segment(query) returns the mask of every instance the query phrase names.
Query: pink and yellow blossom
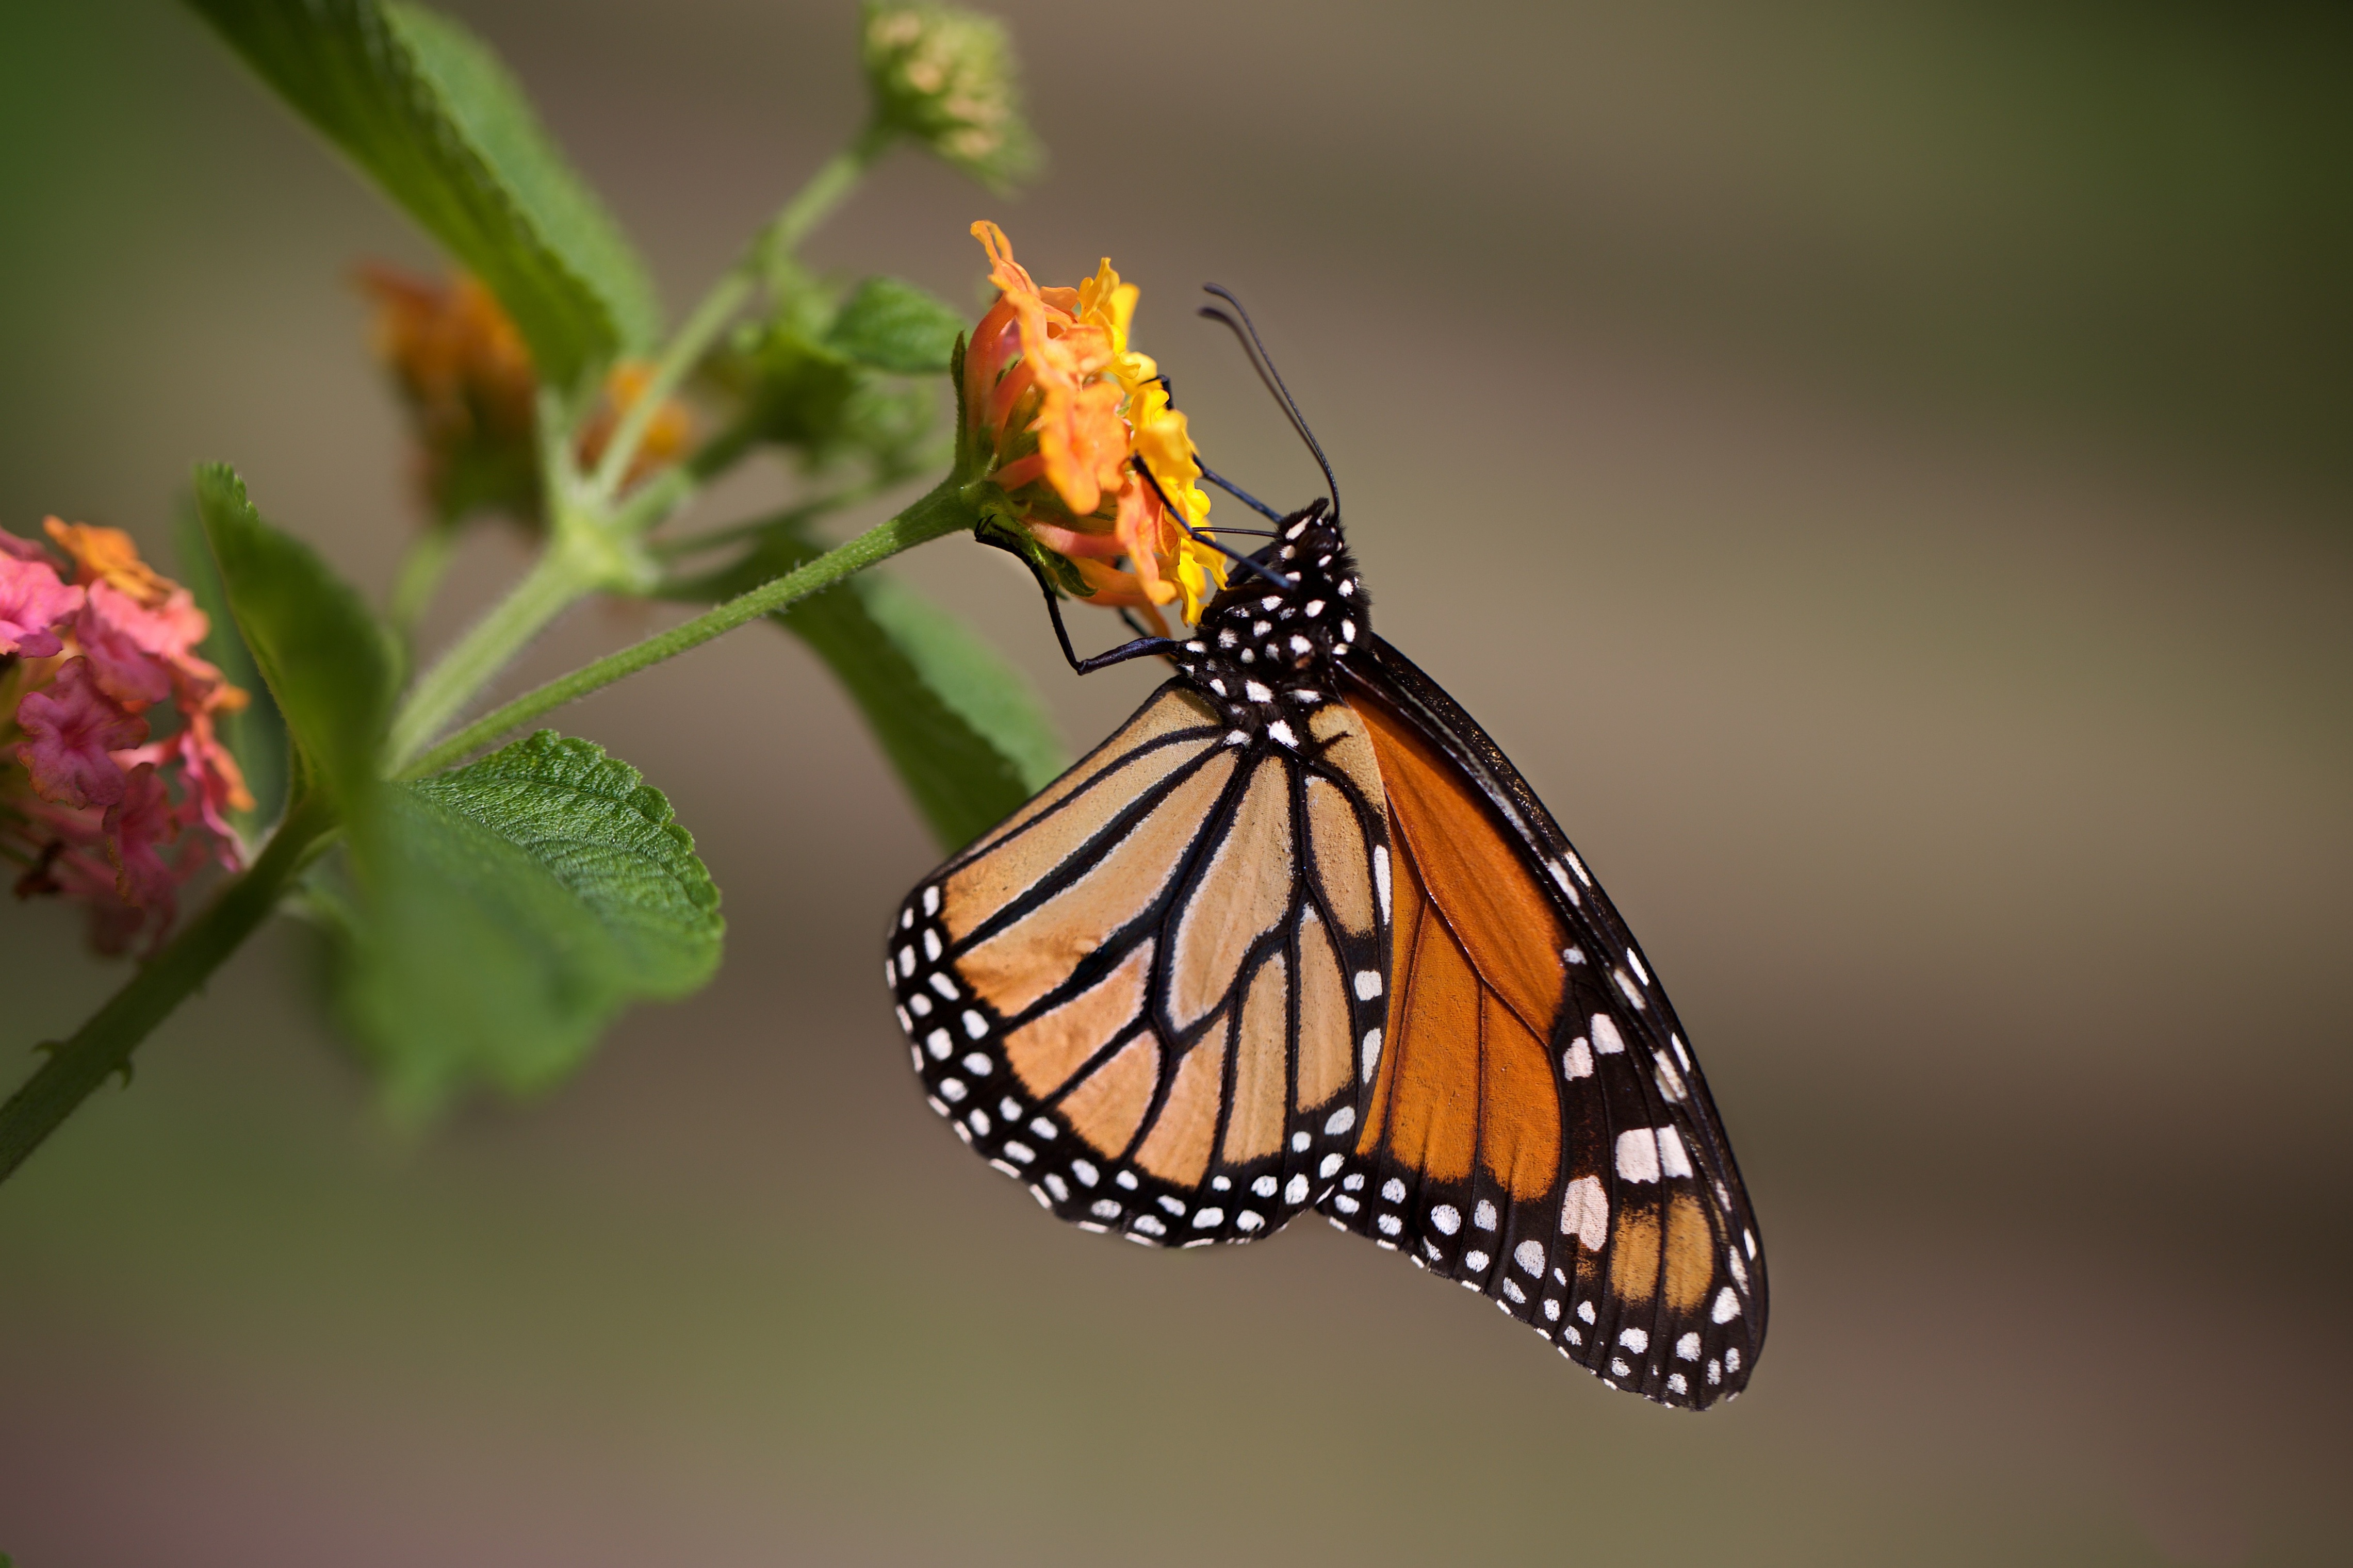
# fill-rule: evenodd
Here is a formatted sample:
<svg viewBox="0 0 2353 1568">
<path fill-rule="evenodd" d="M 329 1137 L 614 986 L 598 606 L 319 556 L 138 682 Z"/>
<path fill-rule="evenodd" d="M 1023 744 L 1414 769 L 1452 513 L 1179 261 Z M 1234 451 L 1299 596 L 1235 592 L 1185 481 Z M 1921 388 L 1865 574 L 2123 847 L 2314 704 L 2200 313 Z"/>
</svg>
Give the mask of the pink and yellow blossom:
<svg viewBox="0 0 2353 1568">
<path fill-rule="evenodd" d="M 49 519 L 46 532 L 70 558 L 74 584 L 65 584 L 55 559 L 38 542 L 0 532 L 0 855 L 22 868 L 14 884 L 19 897 L 57 895 L 91 906 L 93 942 L 104 952 L 120 952 L 142 936 L 159 942 L 175 918 L 178 888 L 208 863 L 237 868 L 243 851 L 228 816 L 255 805 L 235 758 L 218 738 L 217 715 L 244 706 L 248 697 L 197 652 L 211 627 L 189 591 L 146 565 L 127 533 Z"/>
</svg>

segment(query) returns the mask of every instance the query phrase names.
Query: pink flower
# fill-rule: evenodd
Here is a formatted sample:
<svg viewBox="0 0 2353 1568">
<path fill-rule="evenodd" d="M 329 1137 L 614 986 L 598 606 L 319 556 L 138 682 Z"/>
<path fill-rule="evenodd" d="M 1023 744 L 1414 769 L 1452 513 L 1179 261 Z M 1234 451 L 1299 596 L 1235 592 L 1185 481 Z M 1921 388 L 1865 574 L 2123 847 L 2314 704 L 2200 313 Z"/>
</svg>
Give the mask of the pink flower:
<svg viewBox="0 0 2353 1568">
<path fill-rule="evenodd" d="M 114 868 L 116 891 L 126 903 L 153 913 L 168 924 L 174 910 L 177 877 L 159 851 L 178 836 L 180 826 L 160 773 L 152 763 L 135 766 L 124 781 L 121 798 L 108 809 L 103 821 L 106 852 Z"/>
<path fill-rule="evenodd" d="M 56 656 L 63 647 L 55 628 L 72 618 L 82 606 L 84 589 L 63 584 L 38 546 L 0 532 L 8 548 L 0 556 L 0 654 L 39 658 Z"/>
<path fill-rule="evenodd" d="M 81 652 L 89 660 L 95 681 L 105 694 L 133 712 L 172 696 L 171 668 L 144 645 L 156 640 L 156 628 L 140 624 L 150 616 L 141 605 L 102 580 L 89 585 L 86 601 L 74 624 L 74 637 Z"/>
<path fill-rule="evenodd" d="M 210 711 L 192 713 L 186 727 L 168 743 L 183 764 L 182 781 L 189 795 L 184 809 L 184 819 L 199 823 L 211 832 L 218 858 L 227 869 L 239 869 L 238 840 L 227 816 L 229 810 L 250 811 L 256 806 L 237 760 L 217 739 Z"/>
<path fill-rule="evenodd" d="M 48 533 L 72 559 L 79 584 L 69 586 L 41 547 L 0 532 L 0 651 L 30 655 L 0 662 L 0 857 L 18 869 L 13 882 L 18 897 L 58 895 L 90 907 L 93 945 L 108 954 L 161 942 L 174 921 L 179 887 L 215 860 L 234 870 L 243 856 L 229 814 L 254 807 L 236 761 L 217 737 L 216 715 L 241 708 L 248 697 L 196 652 L 210 628 L 189 592 L 144 563 L 126 532 L 51 520 Z M 150 742 L 149 715 L 164 736 Z"/>
<path fill-rule="evenodd" d="M 76 807 L 115 805 L 123 796 L 124 774 L 108 752 L 141 744 L 149 731 L 145 721 L 114 705 L 99 688 L 87 659 L 74 658 L 60 667 L 48 688 L 29 692 L 19 704 L 16 721 L 27 738 L 15 749 L 39 797 Z"/>
<path fill-rule="evenodd" d="M 52 564 L 53 559 L 40 543 L 13 534 L 5 530 L 0 530 L 0 554 L 24 561 Z"/>
</svg>

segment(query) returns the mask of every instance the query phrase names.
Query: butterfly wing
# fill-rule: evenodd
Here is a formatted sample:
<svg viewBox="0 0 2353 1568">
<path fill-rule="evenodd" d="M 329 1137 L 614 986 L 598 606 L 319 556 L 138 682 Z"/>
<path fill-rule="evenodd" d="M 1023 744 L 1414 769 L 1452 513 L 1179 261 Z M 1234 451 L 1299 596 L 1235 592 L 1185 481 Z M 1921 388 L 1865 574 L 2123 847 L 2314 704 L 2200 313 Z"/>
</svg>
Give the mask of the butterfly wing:
<svg viewBox="0 0 2353 1568">
<path fill-rule="evenodd" d="M 1616 911 L 1524 780 L 1474 721 L 1402 656 L 1377 638 L 1348 671 L 1347 699 L 1366 726 L 1384 779 L 1395 866 L 1394 931 L 1384 1042 L 1356 1152 L 1320 1206 L 1337 1222 L 1491 1298 L 1607 1382 L 1671 1405 L 1702 1408 L 1744 1385 L 1763 1341 L 1767 1289 L 1753 1214 L 1711 1100 L 1671 1007 Z"/>
<path fill-rule="evenodd" d="M 1061 1218 L 1155 1245 L 1248 1240 L 1279 1228 L 1333 1179 L 1355 1140 L 1362 1040 L 1381 1026 L 1380 976 L 1388 947 L 1388 840 L 1372 746 L 1347 704 L 1330 701 L 1306 718 L 1307 742 L 1295 749 L 1238 738 L 1200 695 L 1171 680 L 1119 731 L 1009 819 L 919 884 L 898 916 L 888 969 L 929 1100 L 967 1142 Z"/>
</svg>

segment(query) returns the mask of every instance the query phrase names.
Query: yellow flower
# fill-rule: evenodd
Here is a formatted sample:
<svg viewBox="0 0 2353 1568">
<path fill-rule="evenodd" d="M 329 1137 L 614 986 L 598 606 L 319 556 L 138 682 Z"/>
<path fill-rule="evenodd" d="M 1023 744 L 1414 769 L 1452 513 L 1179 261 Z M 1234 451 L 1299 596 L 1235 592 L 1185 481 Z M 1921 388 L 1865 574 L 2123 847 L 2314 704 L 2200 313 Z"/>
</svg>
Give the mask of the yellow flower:
<svg viewBox="0 0 2353 1568">
<path fill-rule="evenodd" d="M 1077 289 L 1040 288 L 1016 260 L 1002 230 L 984 220 L 971 230 L 987 251 L 1000 298 L 977 325 L 966 353 L 965 399 L 973 435 L 986 448 L 987 470 L 1006 500 L 999 514 L 1070 563 L 1094 604 L 1143 609 L 1157 621 L 1159 607 L 1181 601 L 1184 618 L 1198 622 L 1204 603 L 1225 583 L 1225 557 L 1200 538 L 1210 508 L 1184 415 L 1172 408 L 1154 360 L 1128 346 L 1138 289 L 1122 281 L 1108 259 Z"/>
</svg>

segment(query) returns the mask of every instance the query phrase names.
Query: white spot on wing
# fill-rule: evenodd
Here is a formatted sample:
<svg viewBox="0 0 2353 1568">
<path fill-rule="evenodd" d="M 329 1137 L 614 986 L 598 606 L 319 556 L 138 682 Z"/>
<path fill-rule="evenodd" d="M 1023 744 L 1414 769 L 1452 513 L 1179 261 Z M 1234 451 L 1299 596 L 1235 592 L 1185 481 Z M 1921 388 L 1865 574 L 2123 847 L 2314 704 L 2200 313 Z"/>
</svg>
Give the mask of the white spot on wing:
<svg viewBox="0 0 2353 1568">
<path fill-rule="evenodd" d="M 1637 977 L 1645 984 L 1651 984 L 1651 979 L 1638 953 L 1630 948 L 1626 953 L 1628 963 Z"/>
<path fill-rule="evenodd" d="M 1382 920 L 1386 924 L 1391 918 L 1391 891 L 1389 855 L 1385 846 L 1375 846 L 1372 851 L 1372 860 Z"/>
<path fill-rule="evenodd" d="M 1640 1355 L 1647 1350 L 1649 1342 L 1647 1331 L 1637 1328 L 1629 1328 L 1621 1331 L 1618 1343 Z"/>
<path fill-rule="evenodd" d="M 1623 969 L 1612 969 L 1612 978 L 1620 990 L 1638 1011 L 1646 1008 L 1646 1003 L 1639 989 Z"/>
<path fill-rule="evenodd" d="M 1564 1197 L 1560 1227 L 1563 1235 L 1574 1235 L 1588 1251 L 1599 1251 L 1608 1236 L 1609 1207 L 1606 1194 L 1599 1177 L 1588 1174 L 1571 1182 Z"/>
<path fill-rule="evenodd" d="M 1294 1206 L 1305 1202 L 1308 1193 L 1308 1180 L 1303 1173 L 1292 1176 L 1283 1192 L 1283 1200 L 1287 1204 Z"/>
<path fill-rule="evenodd" d="M 953 1039 L 945 1028 L 938 1028 L 932 1031 L 925 1040 L 926 1048 L 934 1059 L 944 1061 L 954 1050 Z"/>
<path fill-rule="evenodd" d="M 1431 1210 L 1431 1224 L 1442 1234 L 1452 1236 L 1461 1228 L 1461 1216 L 1459 1211 L 1451 1205 L 1440 1204 Z"/>
<path fill-rule="evenodd" d="M 1376 1028 L 1366 1032 L 1362 1044 L 1362 1080 L 1367 1084 L 1372 1080 L 1379 1060 L 1382 1040 L 1381 1029 Z"/>
<path fill-rule="evenodd" d="M 1344 1163 L 1344 1156 L 1336 1151 L 1326 1154 L 1318 1168 L 1318 1179 L 1328 1180 L 1339 1170 Z"/>
<path fill-rule="evenodd" d="M 1700 1336 L 1695 1331 L 1683 1335 L 1675 1342 L 1674 1353 L 1678 1358 L 1687 1361 L 1695 1361 L 1699 1359 L 1701 1345 Z"/>
<path fill-rule="evenodd" d="M 1343 1105 L 1325 1121 L 1324 1130 L 1326 1134 L 1336 1135 L 1346 1132 L 1355 1123 L 1356 1114 L 1354 1107 Z"/>
<path fill-rule="evenodd" d="M 1662 1172 L 1668 1177 L 1688 1178 L 1694 1173 L 1687 1152 L 1677 1130 L 1672 1126 L 1662 1126 L 1656 1130 Z"/>
<path fill-rule="evenodd" d="M 1541 1275 L 1545 1258 L 1545 1250 L 1540 1243 L 1530 1240 L 1520 1243 L 1514 1252 L 1514 1261 L 1523 1271 L 1533 1278 Z"/>
<path fill-rule="evenodd" d="M 1481 1199 L 1474 1207 L 1473 1223 L 1479 1229 L 1489 1231 L 1496 1230 L 1499 1216 L 1494 1205 L 1490 1200 Z"/>
<path fill-rule="evenodd" d="M 1599 1054 L 1619 1054 L 1624 1051 L 1626 1043 L 1613 1021 L 1607 1015 L 1596 1014 L 1590 1018 L 1590 1035 L 1595 1050 Z"/>
<path fill-rule="evenodd" d="M 1383 988 L 1382 977 L 1377 970 L 1360 970 L 1355 974 L 1354 983 L 1356 993 L 1359 1000 L 1369 1001 L 1381 995 Z"/>
<path fill-rule="evenodd" d="M 1295 749 L 1298 742 L 1294 732 L 1285 720 L 1276 720 L 1268 724 L 1267 731 L 1271 736 L 1284 746 Z"/>
<path fill-rule="evenodd" d="M 941 955 L 943 949 L 941 940 L 936 929 L 927 927 L 921 935 L 926 957 L 933 962 L 937 962 Z"/>
<path fill-rule="evenodd" d="M 1663 1097 L 1671 1102 L 1681 1102 L 1686 1098 L 1687 1090 L 1680 1073 L 1665 1053 L 1654 1051 L 1655 1079 Z"/>
<path fill-rule="evenodd" d="M 1620 1178 L 1635 1183 L 1647 1183 L 1658 1181 L 1660 1173 L 1658 1142 L 1653 1131 L 1646 1127 L 1626 1131 L 1619 1135 L 1615 1150 L 1615 1169 Z"/>
<path fill-rule="evenodd" d="M 1581 1037 L 1573 1040 L 1562 1056 L 1564 1078 L 1572 1079 L 1591 1077 L 1595 1069 L 1590 1047 L 1587 1039 Z"/>
<path fill-rule="evenodd" d="M 1725 1323 L 1740 1314 L 1741 1305 L 1738 1296 L 1731 1287 L 1725 1287 L 1719 1292 L 1711 1312 L 1711 1319 L 1717 1323 Z M 1736 1351 L 1727 1352 L 1727 1361 L 1733 1370 L 1737 1371 Z"/>
</svg>

